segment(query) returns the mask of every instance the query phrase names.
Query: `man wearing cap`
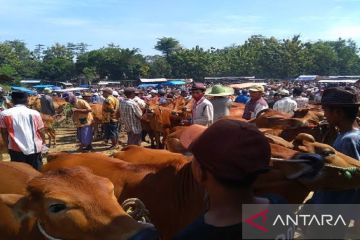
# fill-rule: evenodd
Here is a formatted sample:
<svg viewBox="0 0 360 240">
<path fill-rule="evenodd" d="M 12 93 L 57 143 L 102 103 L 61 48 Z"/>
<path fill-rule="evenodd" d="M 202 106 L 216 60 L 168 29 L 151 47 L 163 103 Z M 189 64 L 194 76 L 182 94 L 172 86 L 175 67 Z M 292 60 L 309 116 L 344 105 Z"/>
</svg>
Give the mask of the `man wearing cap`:
<svg viewBox="0 0 360 240">
<path fill-rule="evenodd" d="M 77 98 L 71 93 L 65 93 L 64 96 L 65 101 L 69 102 L 73 106 L 72 111 L 73 111 L 73 115 L 72 119 L 77 128 L 77 137 L 80 143 L 79 151 L 87 151 L 92 150 L 92 136 L 93 138 L 92 123 L 93 119 L 92 110 L 89 104 L 86 100 Z"/>
<path fill-rule="evenodd" d="M 250 96 L 250 100 L 246 103 L 243 115 L 242 117 L 247 120 L 249 120 L 253 118 L 256 118 L 257 114 L 261 111 L 268 108 L 268 104 L 267 103 L 263 97 L 264 91 L 264 87 L 260 85 L 255 85 L 249 88 Z"/>
<path fill-rule="evenodd" d="M 356 122 L 358 111 L 360 104 L 359 98 L 354 90 L 337 87 L 338 88 L 329 88 L 324 91 L 321 100 L 321 104 L 326 118 L 329 123 L 330 124 L 338 128 L 339 133 L 332 146 L 338 151 L 355 159 L 360 160 L 360 131 Z M 350 190 L 338 191 L 316 191 L 309 202 L 315 204 L 360 204 L 360 189 L 348 189 Z M 354 219 L 352 213 L 344 210 L 342 213 L 343 217 Z M 344 236 L 345 237 L 346 228 L 343 228 Z M 355 219 L 358 220 L 358 214 L 356 214 Z M 321 206 L 315 209 L 321 209 Z"/>
<path fill-rule="evenodd" d="M 210 126 L 213 122 L 214 116 L 214 112 L 212 103 L 207 99 L 204 96 L 206 89 L 205 85 L 202 83 L 194 83 L 191 89 L 192 96 L 193 100 L 192 117 L 192 122 L 193 124 L 197 124 L 205 126 Z"/>
<path fill-rule="evenodd" d="M 45 88 L 43 92 L 44 93 L 40 98 L 40 102 L 41 106 L 40 111 L 42 114 L 51 115 L 49 116 L 54 116 L 55 114 L 55 108 L 54 106 L 52 97 L 50 95 L 52 91 L 48 88 Z"/>
<path fill-rule="evenodd" d="M 120 102 L 120 111 L 121 121 L 124 126 L 128 136 L 128 140 L 127 144 L 130 145 L 141 145 L 142 130 L 141 123 L 142 112 L 138 104 L 134 101 L 135 93 L 135 88 L 130 87 L 125 89 L 124 93 L 126 97 L 127 98 Z"/>
<path fill-rule="evenodd" d="M 205 93 L 205 96 L 207 96 L 211 97 L 210 101 L 213 106 L 214 116 L 214 122 L 225 116 L 228 116 L 230 113 L 230 109 L 232 102 L 228 97 L 234 94 L 234 90 L 233 88 L 222 86 L 224 85 L 217 84 L 212 87 L 207 89 Z"/>
<path fill-rule="evenodd" d="M 135 92 L 135 97 L 133 99 L 138 105 L 142 110 L 145 109 L 146 105 L 145 101 L 142 99 L 144 92 L 140 90 L 136 89 Z"/>
<path fill-rule="evenodd" d="M 36 169 L 40 170 L 42 166 L 42 159 L 41 152 L 45 143 L 44 123 L 43 122 L 39 112 L 35 110 L 30 109 L 26 106 L 28 102 L 28 95 L 23 92 L 12 92 L 11 95 L 14 107 L 5 110 L 0 113 L 0 125 L 2 137 L 6 141 L 11 161 L 15 161 L 24 162 L 29 164 Z"/>
<path fill-rule="evenodd" d="M 176 236 L 174 240 L 196 240 L 200 239 L 213 240 L 225 240 L 242 239 L 243 230 L 242 225 L 243 218 L 242 204 L 263 204 L 268 207 L 269 203 L 283 203 L 287 202 L 280 198 L 263 198 L 255 196 L 252 186 L 259 175 L 265 172 L 269 169 L 270 157 L 271 157 L 270 146 L 264 135 L 254 126 L 248 123 L 227 119 L 221 119 L 216 122 L 206 129 L 205 127 L 197 125 L 191 126 L 183 132 L 180 138 L 181 143 L 193 154 L 192 165 L 192 172 L 195 179 L 206 191 L 208 199 L 207 203 L 208 207 L 205 214 L 201 216 Z M 286 237 L 287 228 L 281 229 L 282 233 L 275 233 L 275 236 L 285 233 Z M 258 232 L 264 236 L 264 232 Z M 273 239 L 284 239 L 282 238 L 270 238 Z"/>
<path fill-rule="evenodd" d="M 283 89 L 279 91 L 279 95 L 281 96 L 281 99 L 275 102 L 273 109 L 276 111 L 282 112 L 290 114 L 294 114 L 294 111 L 297 110 L 297 102 L 290 98 L 290 94 L 288 90 Z"/>
<path fill-rule="evenodd" d="M 109 149 L 112 149 L 117 148 L 118 144 L 118 119 L 119 103 L 118 99 L 117 99 L 112 95 L 113 91 L 111 88 L 106 88 L 104 89 L 103 90 L 103 95 L 105 99 L 103 103 L 103 107 L 102 111 L 103 115 L 103 120 L 105 133 L 104 139 L 105 137 L 105 142 L 106 144 L 110 138 L 112 144 Z"/>
</svg>

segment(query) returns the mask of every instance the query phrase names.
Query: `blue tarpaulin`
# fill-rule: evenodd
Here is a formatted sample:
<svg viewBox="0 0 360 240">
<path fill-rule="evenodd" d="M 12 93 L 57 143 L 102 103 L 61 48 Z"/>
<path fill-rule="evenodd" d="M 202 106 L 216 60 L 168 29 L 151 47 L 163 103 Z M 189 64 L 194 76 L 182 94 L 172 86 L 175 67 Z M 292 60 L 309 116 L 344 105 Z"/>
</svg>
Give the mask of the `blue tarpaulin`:
<svg viewBox="0 0 360 240">
<path fill-rule="evenodd" d="M 12 86 L 11 89 L 13 91 L 24 92 L 30 95 L 36 95 L 36 92 L 33 91 L 29 89 L 22 87 Z"/>
<path fill-rule="evenodd" d="M 172 80 L 162 83 L 161 84 L 161 85 L 165 85 L 172 86 L 182 85 L 187 84 L 183 81 L 179 80 Z"/>
<path fill-rule="evenodd" d="M 39 85 L 35 85 L 32 87 L 37 88 L 41 88 L 39 89 L 46 88 L 52 88 L 56 86 L 52 85 L 41 84 Z"/>
<path fill-rule="evenodd" d="M 157 88 L 159 85 L 160 84 L 150 83 L 144 83 L 137 86 L 140 88 L 149 88 L 149 87 L 153 88 Z"/>
</svg>

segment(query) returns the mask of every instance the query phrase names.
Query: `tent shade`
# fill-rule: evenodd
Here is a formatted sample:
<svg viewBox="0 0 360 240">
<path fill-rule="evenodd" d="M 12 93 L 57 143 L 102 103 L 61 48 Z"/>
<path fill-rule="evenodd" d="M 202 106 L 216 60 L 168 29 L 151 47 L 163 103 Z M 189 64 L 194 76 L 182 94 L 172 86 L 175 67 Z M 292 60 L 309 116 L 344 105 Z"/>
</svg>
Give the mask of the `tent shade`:
<svg viewBox="0 0 360 240">
<path fill-rule="evenodd" d="M 36 92 L 33 91 L 29 89 L 23 87 L 11 86 L 11 90 L 13 91 L 24 92 L 30 95 L 36 95 Z"/>
<path fill-rule="evenodd" d="M 182 85 L 187 84 L 183 81 L 179 80 L 172 80 L 168 81 L 160 84 L 163 85 L 174 86 L 178 85 Z"/>
<path fill-rule="evenodd" d="M 297 81 L 314 81 L 316 80 L 318 76 L 316 75 L 300 75 L 299 77 L 294 80 Z"/>
<path fill-rule="evenodd" d="M 65 92 L 80 91 L 86 90 L 89 88 L 77 87 L 73 87 L 75 88 L 71 88 L 63 89 L 55 90 L 53 91 L 60 92 Z"/>
<path fill-rule="evenodd" d="M 34 80 L 21 80 L 20 83 L 23 84 L 36 84 L 41 82 L 41 80 L 37 80 L 33 79 Z"/>
<path fill-rule="evenodd" d="M 41 89 L 44 88 L 52 88 L 56 86 L 53 85 L 49 85 L 41 84 L 39 85 L 35 85 L 32 87 Z"/>
<path fill-rule="evenodd" d="M 351 83 L 353 84 L 359 81 L 359 79 L 346 79 L 336 80 L 330 79 L 326 79 L 324 80 L 320 80 L 317 82 L 322 83 L 332 83 L 336 84 L 345 83 Z"/>
<path fill-rule="evenodd" d="M 237 89 L 243 89 L 251 87 L 255 85 L 259 85 L 263 86 L 267 84 L 263 82 L 258 83 L 250 82 L 246 82 L 248 83 L 233 84 L 227 85 L 230 87 Z"/>
<path fill-rule="evenodd" d="M 139 80 L 143 83 L 150 83 L 161 82 L 165 82 L 168 80 L 165 78 L 158 78 L 148 79 L 142 78 Z"/>
<path fill-rule="evenodd" d="M 140 88 L 149 88 L 149 87 L 153 88 L 157 88 L 159 85 L 160 84 L 148 83 L 144 83 L 137 86 Z"/>
</svg>

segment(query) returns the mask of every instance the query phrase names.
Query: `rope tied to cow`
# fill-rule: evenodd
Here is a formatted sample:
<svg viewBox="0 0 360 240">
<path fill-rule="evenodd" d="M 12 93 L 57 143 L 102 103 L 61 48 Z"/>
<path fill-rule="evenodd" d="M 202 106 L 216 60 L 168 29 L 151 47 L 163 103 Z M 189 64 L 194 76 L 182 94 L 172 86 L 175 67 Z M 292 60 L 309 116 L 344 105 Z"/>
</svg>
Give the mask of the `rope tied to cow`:
<svg viewBox="0 0 360 240">
<path fill-rule="evenodd" d="M 150 213 L 148 209 L 147 209 L 145 205 L 140 199 L 136 198 L 130 198 L 128 199 L 127 199 L 121 204 L 126 213 L 132 217 L 135 220 L 139 222 L 146 223 L 150 223 Z"/>
</svg>

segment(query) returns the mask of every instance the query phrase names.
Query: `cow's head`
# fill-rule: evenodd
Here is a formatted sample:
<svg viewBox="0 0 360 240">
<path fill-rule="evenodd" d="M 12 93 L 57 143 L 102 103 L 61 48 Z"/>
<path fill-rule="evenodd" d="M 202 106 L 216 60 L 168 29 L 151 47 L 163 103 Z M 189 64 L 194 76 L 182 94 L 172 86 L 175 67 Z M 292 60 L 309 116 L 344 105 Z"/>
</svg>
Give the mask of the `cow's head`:
<svg viewBox="0 0 360 240">
<path fill-rule="evenodd" d="M 36 226 L 43 235 L 47 234 L 53 237 L 63 239 L 116 239 L 127 239 L 144 227 L 128 216 L 118 203 L 114 193 L 114 187 L 110 180 L 95 175 L 85 168 L 79 167 L 70 169 L 65 168 L 47 172 L 43 175 L 33 178 L 28 184 L 27 191 L 28 195 L 6 194 L 0 195 L 0 200 L 10 206 L 20 221 L 33 216 L 37 219 Z"/>
</svg>

